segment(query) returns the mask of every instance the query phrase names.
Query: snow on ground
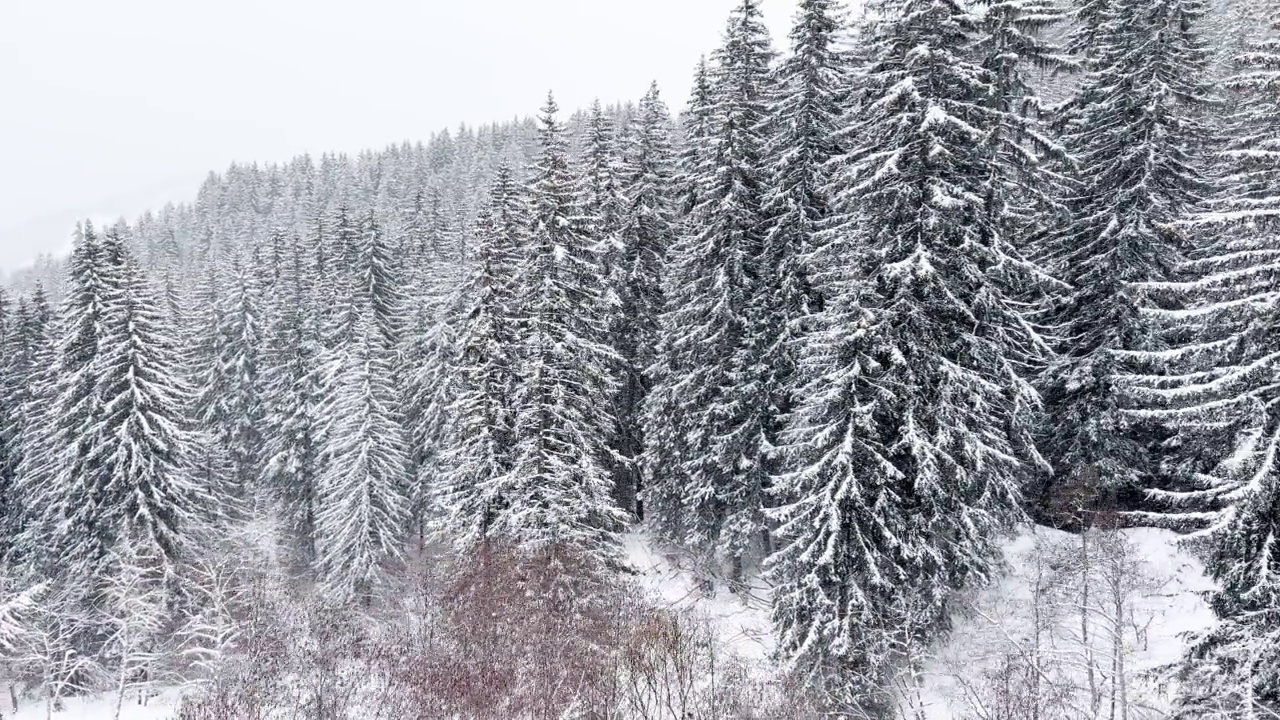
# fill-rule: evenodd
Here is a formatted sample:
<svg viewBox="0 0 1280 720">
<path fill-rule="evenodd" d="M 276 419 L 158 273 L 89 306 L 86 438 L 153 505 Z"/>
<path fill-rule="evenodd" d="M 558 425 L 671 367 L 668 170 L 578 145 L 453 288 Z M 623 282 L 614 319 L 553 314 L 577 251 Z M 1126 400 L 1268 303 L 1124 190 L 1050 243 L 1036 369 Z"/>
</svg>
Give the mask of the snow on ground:
<svg viewBox="0 0 1280 720">
<path fill-rule="evenodd" d="M 1047 528 L 1028 528 L 1005 543 L 1009 574 L 974 598 L 968 611 L 956 618 L 954 631 L 944 644 L 930 650 L 921 694 L 926 720 L 950 720 L 967 715 L 967 703 L 981 675 L 1029 637 L 1037 579 L 1061 570 L 1079 538 Z M 1132 598 L 1125 625 L 1126 661 L 1135 680 L 1129 696 L 1152 709 L 1152 714 L 1139 713 L 1136 717 L 1158 717 L 1168 695 L 1160 669 L 1178 660 L 1186 645 L 1186 634 L 1206 629 L 1214 620 L 1201 595 L 1212 588 L 1201 563 L 1177 545 L 1177 536 L 1166 530 L 1139 529 L 1124 531 L 1131 565 L 1121 573 Z M 644 536 L 634 533 L 625 539 L 626 556 L 641 588 L 667 607 L 689 610 L 707 619 L 726 648 L 765 671 L 774 646 L 769 617 L 768 589 L 758 578 L 736 593 L 729 590 L 723 582 L 706 582 L 687 556 L 657 550 Z M 1054 671 L 1068 676 L 1084 672 L 1073 665 L 1080 655 L 1070 647 L 1080 639 L 1072 634 L 1080 618 L 1066 614 L 1052 622 L 1052 648 L 1064 659 Z M 90 699 L 70 698 L 64 711 L 53 713 L 52 720 L 113 720 L 115 702 L 113 696 Z M 168 720 L 174 716 L 179 696 L 171 691 L 140 707 L 131 695 L 120 720 Z M 47 710 L 42 702 L 25 704 L 12 720 L 45 720 Z M 1105 587 L 1090 587 L 1099 598 Z M 1103 653 L 1107 641 L 1094 640 Z M 11 718 L 7 707 L 0 717 Z"/>
<path fill-rule="evenodd" d="M 0 717 L 16 720 L 45 720 L 49 718 L 56 720 L 113 720 L 115 716 L 116 699 L 114 694 L 89 698 L 72 697 L 64 700 L 64 710 L 47 715 L 47 708 L 44 701 L 34 702 L 29 701 L 21 707 L 16 715 L 11 715 L 7 706 Z M 175 716 L 179 697 L 175 692 L 167 692 L 149 699 L 147 705 L 139 705 L 135 693 L 130 691 L 121 709 L 120 720 L 169 720 Z"/>
<path fill-rule="evenodd" d="M 690 610 L 708 619 L 716 630 L 718 639 L 728 648 L 745 660 L 762 661 L 768 659 L 774 648 L 771 630 L 768 588 L 757 577 L 750 580 L 745 587 L 734 593 L 721 581 L 699 581 L 710 575 L 690 570 L 688 557 L 674 552 L 667 553 L 656 550 L 646 537 L 633 532 L 624 540 L 628 564 L 638 573 L 637 582 L 659 602 L 673 608 Z"/>
<path fill-rule="evenodd" d="M 1214 619 L 1203 595 L 1214 588 L 1201 562 L 1178 545 L 1178 535 L 1161 529 L 1134 529 L 1122 531 L 1126 556 L 1110 568 L 1103 567 L 1102 548 L 1093 547 L 1095 567 L 1089 585 L 1090 643 L 1081 643 L 1081 599 L 1077 575 L 1061 586 L 1063 573 L 1072 578 L 1071 563 L 1080 561 L 1080 537 L 1041 527 L 1024 530 L 1004 545 L 1009 574 L 973 599 L 970 607 L 956 620 L 953 632 L 943 644 L 929 653 L 922 699 L 927 720 L 939 720 L 979 716 L 972 712 L 975 696 L 984 701 L 985 674 L 994 671 L 1004 659 L 1029 657 L 1036 642 L 1035 620 L 1043 627 L 1038 640 L 1046 678 L 1067 688 L 1074 708 L 1088 708 L 1088 658 L 1093 657 L 1101 692 L 1109 697 L 1113 642 L 1108 627 L 1115 616 L 1112 590 L 1118 588 L 1128 597 L 1121 624 L 1123 659 L 1129 686 L 1124 689 L 1137 718 L 1165 718 L 1172 689 L 1169 667 L 1179 660 L 1191 636 L 1211 626 Z M 1058 598 L 1035 603 L 1037 585 Z M 1089 717 L 1092 713 L 1082 711 L 1072 717 Z"/>
</svg>

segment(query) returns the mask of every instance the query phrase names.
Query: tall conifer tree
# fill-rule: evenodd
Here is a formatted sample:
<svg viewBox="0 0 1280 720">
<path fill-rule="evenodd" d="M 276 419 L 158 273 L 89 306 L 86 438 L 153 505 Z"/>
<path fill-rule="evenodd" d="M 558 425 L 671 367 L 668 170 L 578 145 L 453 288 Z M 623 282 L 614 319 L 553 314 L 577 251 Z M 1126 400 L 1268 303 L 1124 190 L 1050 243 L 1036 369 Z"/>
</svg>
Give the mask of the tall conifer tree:
<svg viewBox="0 0 1280 720">
<path fill-rule="evenodd" d="M 563 545 L 609 562 L 618 551 L 617 533 L 624 518 L 612 501 L 607 442 L 613 419 L 609 411 L 608 366 L 617 360 L 607 343 L 602 297 L 602 274 L 584 217 L 578 216 L 573 197 L 573 181 L 555 101 L 549 96 L 540 118 L 541 155 L 530 190 L 531 221 L 529 246 L 519 277 L 520 294 L 518 310 L 523 328 L 521 377 L 515 392 L 515 438 L 514 469 L 494 491 L 506 503 L 491 527 L 495 537 L 522 545 Z"/>
</svg>

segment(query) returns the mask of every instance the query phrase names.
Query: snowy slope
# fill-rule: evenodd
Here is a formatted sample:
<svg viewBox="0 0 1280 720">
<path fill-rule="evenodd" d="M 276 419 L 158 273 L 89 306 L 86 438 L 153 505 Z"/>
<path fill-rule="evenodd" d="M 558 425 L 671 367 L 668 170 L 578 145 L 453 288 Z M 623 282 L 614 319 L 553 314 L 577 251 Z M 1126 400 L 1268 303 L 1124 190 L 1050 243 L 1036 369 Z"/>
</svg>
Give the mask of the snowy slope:
<svg viewBox="0 0 1280 720">
<path fill-rule="evenodd" d="M 994 585 L 962 603 L 964 610 L 955 618 L 953 632 L 941 646 L 926 649 L 920 690 L 904 702 L 928 720 L 984 717 L 980 704 L 989 712 L 989 698 L 983 697 L 996 670 L 1011 657 L 1026 657 L 1026 642 L 1035 636 L 1033 618 L 1040 617 L 1042 651 L 1040 669 L 1069 695 L 1059 702 L 1078 711 L 1070 717 L 1104 717 L 1112 688 L 1113 616 L 1107 606 L 1122 595 L 1120 646 L 1132 718 L 1163 718 L 1172 690 L 1168 667 L 1179 660 L 1190 636 L 1210 626 L 1214 619 L 1202 596 L 1213 587 L 1200 562 L 1178 545 L 1176 534 L 1160 529 L 1133 529 L 1090 540 L 1093 565 L 1086 574 L 1079 571 L 1081 537 L 1046 528 L 1027 528 L 1004 543 L 1007 571 Z M 643 537 L 632 535 L 627 542 L 628 557 L 642 584 L 663 602 L 697 612 L 712 620 L 719 637 L 741 656 L 755 660 L 761 673 L 769 673 L 768 660 L 772 650 L 767 589 L 756 581 L 747 593 L 732 593 L 718 582 L 710 595 L 679 556 L 655 551 Z M 1081 580 L 1088 577 L 1090 642 L 1081 641 Z M 1096 672 L 1094 692 L 1104 699 L 1096 713 L 1090 706 L 1088 671 L 1091 659 Z M 1039 606 L 1035 601 L 1037 586 L 1042 591 Z"/>
<path fill-rule="evenodd" d="M 1040 617 L 1043 673 L 1074 693 L 1078 717 L 1089 717 L 1086 660 L 1092 652 L 1104 696 L 1109 690 L 1111 638 L 1105 631 L 1110 615 L 1093 613 L 1094 634 L 1087 647 L 1080 639 L 1079 578 L 1080 537 L 1044 528 L 1030 528 L 1010 539 L 1005 545 L 1008 573 L 993 586 L 970 599 L 945 644 L 927 650 L 920 690 L 910 703 L 928 720 L 983 717 L 974 708 L 991 700 L 983 694 L 990 688 L 990 675 L 1011 657 L 1025 658 L 1035 635 L 1033 618 Z M 1197 560 L 1178 547 L 1175 534 L 1160 529 L 1123 530 L 1124 544 L 1106 546 L 1100 539 L 1090 548 L 1096 566 L 1090 576 L 1090 602 L 1103 607 L 1116 587 L 1125 595 L 1122 647 L 1134 720 L 1162 717 L 1170 690 L 1164 668 L 1180 658 L 1187 636 L 1209 626 L 1213 617 L 1200 595 L 1213 587 Z M 634 533 L 626 538 L 626 554 L 638 585 L 661 605 L 693 612 L 709 623 L 722 647 L 750 665 L 762 679 L 774 674 L 767 589 L 758 581 L 733 593 L 720 582 L 707 582 L 687 558 L 655 549 L 643 536 Z M 51 715 L 55 720 L 113 720 L 114 697 L 67 700 L 65 711 Z M 179 696 L 170 691 L 140 707 L 131 695 L 120 720 L 167 720 L 173 716 Z M 1121 581 L 1108 586 L 1103 558 L 1107 547 L 1123 556 L 1113 567 Z M 14 720 L 40 720 L 47 717 L 43 702 L 22 707 Z"/>
<path fill-rule="evenodd" d="M 1190 636 L 1210 626 L 1214 618 L 1202 595 L 1213 588 L 1200 562 L 1178 545 L 1176 534 L 1166 530 L 1138 529 L 1121 531 L 1123 556 L 1113 564 L 1103 563 L 1102 548 L 1095 546 L 1088 596 L 1082 595 L 1079 581 L 1080 537 L 1045 528 L 1032 528 L 1011 539 L 1005 549 L 1010 572 L 999 583 L 972 599 L 948 640 L 930 653 L 921 696 L 925 719 L 935 720 L 985 716 L 979 709 L 991 706 L 992 688 L 1005 681 L 1023 693 L 1017 679 L 999 673 L 1000 668 L 1021 667 L 1038 683 L 1055 684 L 1061 693 L 1059 717 L 1104 717 L 1113 691 L 1121 692 L 1120 683 L 1113 683 L 1115 597 L 1123 596 L 1119 637 L 1120 655 L 1132 718 L 1164 718 L 1173 687 L 1168 667 L 1179 660 Z M 1103 702 L 1091 706 L 1089 668 L 1094 667 L 1093 691 Z M 1082 641 L 1082 615 L 1089 616 L 1088 643 Z"/>
<path fill-rule="evenodd" d="M 721 582 L 702 582 L 698 573 L 685 566 L 685 560 L 678 555 L 657 551 L 643 535 L 632 533 L 625 539 L 627 562 L 638 574 L 635 579 L 659 604 L 674 608 L 690 610 L 708 619 L 716 630 L 717 638 L 730 650 L 744 659 L 761 662 L 767 661 L 774 648 L 771 630 L 768 589 L 757 579 L 737 593 L 731 591 Z"/>
</svg>

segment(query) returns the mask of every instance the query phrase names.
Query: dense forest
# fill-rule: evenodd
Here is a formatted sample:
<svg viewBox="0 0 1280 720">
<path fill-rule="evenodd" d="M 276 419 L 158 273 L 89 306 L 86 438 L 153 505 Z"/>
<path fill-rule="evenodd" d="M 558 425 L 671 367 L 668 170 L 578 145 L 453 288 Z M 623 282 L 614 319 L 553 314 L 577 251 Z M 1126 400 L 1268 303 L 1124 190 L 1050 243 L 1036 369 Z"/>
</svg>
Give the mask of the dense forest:
<svg viewBox="0 0 1280 720">
<path fill-rule="evenodd" d="M 1201 0 L 882 0 L 854 17 L 835 0 L 801 0 L 785 52 L 773 48 L 756 0 L 740 0 L 717 47 L 695 68 L 689 105 L 674 118 L 655 85 L 638 102 L 562 114 L 551 95 L 534 120 L 437 132 L 426 142 L 212 173 L 194 201 L 105 227 L 81 224 L 70 256 L 17 278 L 0 298 L 0 649 L 40 677 L 27 684 L 52 697 L 141 682 L 162 666 L 214 677 L 253 652 L 255 574 L 273 574 L 341 619 L 393 619 L 428 574 L 449 589 L 427 617 L 496 617 L 503 602 L 549 637 L 597 627 L 629 568 L 624 544 L 638 532 L 733 588 L 768 585 L 781 682 L 807 708 L 722 717 L 898 718 L 894 679 L 917 647 L 947 635 L 957 598 L 1002 574 L 1001 538 L 1029 522 L 1064 529 L 1159 527 L 1183 532 L 1218 584 L 1209 602 L 1219 623 L 1191 641 L 1173 677 L 1177 719 L 1280 718 L 1280 347 L 1280 121 L 1280 8 L 1263 1 L 1210 18 Z M 528 661 L 570 686 L 588 675 L 578 655 L 607 652 L 605 641 L 492 654 L 502 633 L 449 646 L 447 655 L 485 657 L 467 682 L 516 684 L 499 666 Z M 437 693 L 400 717 L 638 718 L 576 686 L 518 707 L 446 705 Z M 188 718 L 264 718 L 235 703 L 187 707 Z"/>
</svg>

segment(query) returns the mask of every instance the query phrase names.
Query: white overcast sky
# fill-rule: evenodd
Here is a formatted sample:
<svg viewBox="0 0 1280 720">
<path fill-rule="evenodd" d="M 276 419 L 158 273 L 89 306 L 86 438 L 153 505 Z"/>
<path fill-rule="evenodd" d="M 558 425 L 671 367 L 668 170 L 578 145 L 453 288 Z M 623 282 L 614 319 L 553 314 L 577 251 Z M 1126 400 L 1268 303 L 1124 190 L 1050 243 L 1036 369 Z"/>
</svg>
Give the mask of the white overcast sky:
<svg viewBox="0 0 1280 720">
<path fill-rule="evenodd" d="M 565 110 L 585 106 L 596 96 L 605 102 L 637 98 L 657 79 L 674 111 L 684 103 L 696 58 L 715 48 L 735 0 L 157 0 L 0 0 L 0 272 L 28 265 L 39 253 L 65 251 L 76 218 L 133 217 L 149 207 L 191 199 L 205 174 L 235 161 L 284 161 L 302 152 L 357 151 L 403 140 L 425 139 L 433 130 L 533 114 L 551 88 Z M 765 0 L 763 10 L 781 50 L 796 0 Z"/>
</svg>

